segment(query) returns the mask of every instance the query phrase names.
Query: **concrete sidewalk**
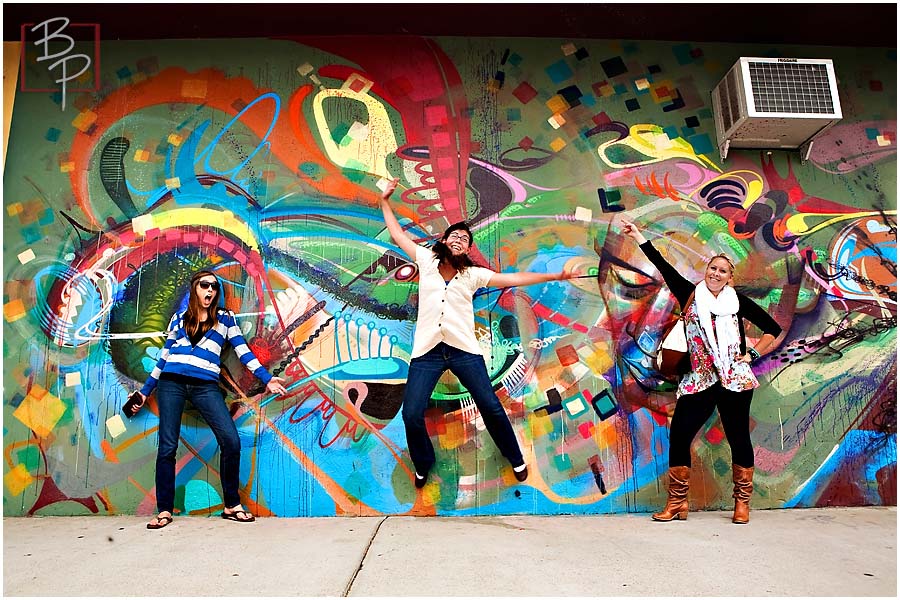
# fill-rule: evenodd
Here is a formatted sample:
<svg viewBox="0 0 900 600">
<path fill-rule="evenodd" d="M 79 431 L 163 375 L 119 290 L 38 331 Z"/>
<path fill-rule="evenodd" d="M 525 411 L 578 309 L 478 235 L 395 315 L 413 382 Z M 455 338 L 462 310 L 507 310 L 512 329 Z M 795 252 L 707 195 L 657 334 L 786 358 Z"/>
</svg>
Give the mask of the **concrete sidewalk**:
<svg viewBox="0 0 900 600">
<path fill-rule="evenodd" d="M 238 524 L 217 518 L 183 517 L 161 531 L 147 531 L 145 517 L 54 517 L 4 518 L 4 596 L 665 596 L 897 596 L 897 515 L 895 507 L 752 511 L 750 525 L 732 525 L 729 512 L 695 512 L 685 522 L 655 523 L 647 515 L 442 518 L 389 517 L 260 519 L 252 524 Z"/>
</svg>

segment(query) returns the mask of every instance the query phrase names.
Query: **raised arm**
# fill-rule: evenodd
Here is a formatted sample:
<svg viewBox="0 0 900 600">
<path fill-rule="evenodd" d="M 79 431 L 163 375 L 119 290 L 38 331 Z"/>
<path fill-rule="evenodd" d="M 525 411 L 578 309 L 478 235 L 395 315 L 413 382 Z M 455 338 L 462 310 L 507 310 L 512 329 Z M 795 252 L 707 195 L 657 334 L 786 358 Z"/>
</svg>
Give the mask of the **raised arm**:
<svg viewBox="0 0 900 600">
<path fill-rule="evenodd" d="M 501 288 L 506 287 L 523 286 L 554 281 L 566 280 L 575 276 L 574 273 L 565 270 L 561 272 L 554 273 L 520 272 L 506 273 L 495 273 L 489 281 L 489 286 Z"/>
<path fill-rule="evenodd" d="M 390 234 L 393 240 L 411 259 L 415 260 L 417 244 L 411 238 L 403 229 L 398 221 L 390 204 L 389 199 L 397 187 L 399 179 L 392 179 L 387 185 L 381 197 L 381 206 L 385 223 Z"/>
<path fill-rule="evenodd" d="M 620 221 L 622 232 L 633 239 L 639 246 L 648 241 L 640 231 L 636 224 L 624 218 L 623 217 Z"/>
<path fill-rule="evenodd" d="M 641 232 L 636 224 L 622 217 L 620 222 L 623 233 L 637 242 L 641 250 L 661 274 L 666 284 L 681 306 L 683 310 L 687 308 L 686 303 L 695 287 L 694 283 L 684 277 L 678 270 L 668 263 L 665 259 L 647 239 Z"/>
</svg>

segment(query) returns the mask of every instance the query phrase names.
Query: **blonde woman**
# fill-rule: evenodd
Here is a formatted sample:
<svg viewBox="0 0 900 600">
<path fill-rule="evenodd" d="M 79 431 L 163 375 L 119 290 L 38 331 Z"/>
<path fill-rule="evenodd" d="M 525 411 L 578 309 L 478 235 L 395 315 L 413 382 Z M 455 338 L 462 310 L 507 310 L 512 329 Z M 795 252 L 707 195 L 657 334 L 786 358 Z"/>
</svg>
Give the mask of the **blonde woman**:
<svg viewBox="0 0 900 600">
<path fill-rule="evenodd" d="M 759 384 L 751 368 L 752 363 L 771 350 L 782 329 L 766 311 L 732 287 L 734 266 L 729 258 L 721 253 L 707 263 L 703 281 L 695 284 L 685 278 L 648 242 L 635 223 L 621 219 L 622 232 L 633 239 L 661 274 L 666 284 L 681 306 L 684 316 L 692 370 L 680 379 L 676 394 L 677 401 L 670 428 L 670 437 L 667 504 L 662 511 L 651 516 L 656 521 L 668 521 L 687 518 L 689 481 L 691 461 L 690 448 L 694 438 L 716 408 L 732 453 L 734 513 L 733 523 L 749 523 L 749 504 L 753 489 L 754 455 L 750 435 L 750 407 L 753 391 Z M 764 333 L 754 347 L 747 347 L 742 320 L 747 319 Z M 693 292 L 694 297 L 689 306 L 685 306 Z"/>
</svg>

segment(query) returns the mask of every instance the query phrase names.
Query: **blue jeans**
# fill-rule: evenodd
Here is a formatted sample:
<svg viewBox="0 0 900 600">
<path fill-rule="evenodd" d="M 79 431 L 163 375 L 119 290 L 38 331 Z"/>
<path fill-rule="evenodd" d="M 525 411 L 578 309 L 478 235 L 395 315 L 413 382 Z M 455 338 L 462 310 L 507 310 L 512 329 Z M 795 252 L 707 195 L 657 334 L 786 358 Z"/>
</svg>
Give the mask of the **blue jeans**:
<svg viewBox="0 0 900 600">
<path fill-rule="evenodd" d="M 159 443 L 156 464 L 156 491 L 158 511 L 172 512 L 174 507 L 176 451 L 179 443 L 182 414 L 188 397 L 212 430 L 220 448 L 220 473 L 225 507 L 231 508 L 241 503 L 239 493 L 240 441 L 237 429 L 225 403 L 223 393 L 215 382 L 199 385 L 188 384 L 160 379 L 157 389 L 157 400 L 159 412 Z"/>
<path fill-rule="evenodd" d="M 410 455 L 418 473 L 422 475 L 428 473 L 435 461 L 434 449 L 426 428 L 424 415 L 430 398 L 440 376 L 448 369 L 454 374 L 471 395 L 482 417 L 488 431 L 503 456 L 515 467 L 525 463 L 508 416 L 494 391 L 482 356 L 466 352 L 441 342 L 427 353 L 410 361 L 409 372 L 404 394 L 402 413 Z"/>
</svg>

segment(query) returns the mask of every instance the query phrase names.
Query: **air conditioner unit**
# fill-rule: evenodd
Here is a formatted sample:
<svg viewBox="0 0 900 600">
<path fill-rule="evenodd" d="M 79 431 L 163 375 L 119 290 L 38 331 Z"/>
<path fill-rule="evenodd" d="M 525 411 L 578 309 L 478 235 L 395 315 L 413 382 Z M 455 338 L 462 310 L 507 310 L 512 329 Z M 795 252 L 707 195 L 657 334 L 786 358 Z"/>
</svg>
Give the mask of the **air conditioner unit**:
<svg viewBox="0 0 900 600">
<path fill-rule="evenodd" d="M 729 148 L 800 149 L 802 162 L 807 160 L 814 139 L 842 118 L 832 59 L 763 58 L 741 57 L 712 91 L 712 100 L 719 151 L 722 161 L 726 159 Z"/>
</svg>

